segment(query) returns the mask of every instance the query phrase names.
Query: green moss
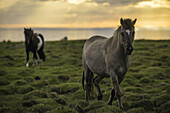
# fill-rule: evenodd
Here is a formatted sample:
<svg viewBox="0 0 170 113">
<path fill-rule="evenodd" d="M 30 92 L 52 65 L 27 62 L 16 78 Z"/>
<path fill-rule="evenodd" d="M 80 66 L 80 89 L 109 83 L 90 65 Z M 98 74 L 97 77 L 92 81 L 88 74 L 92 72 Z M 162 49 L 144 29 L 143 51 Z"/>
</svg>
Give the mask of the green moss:
<svg viewBox="0 0 170 113">
<path fill-rule="evenodd" d="M 19 87 L 18 91 L 20 94 L 24 94 L 34 90 L 34 88 L 29 85 L 24 86 L 20 87 Z"/>
<path fill-rule="evenodd" d="M 133 108 L 127 111 L 129 112 L 126 113 L 144 113 L 144 109 L 140 107 L 138 108 Z"/>
<path fill-rule="evenodd" d="M 124 78 L 126 79 L 122 82 L 124 82 L 132 86 L 134 86 L 135 85 L 135 81 L 131 79 L 127 78 L 128 79 Z"/>
<path fill-rule="evenodd" d="M 131 75 L 137 79 L 140 79 L 144 77 L 144 75 L 139 73 L 135 73 Z"/>
<path fill-rule="evenodd" d="M 45 112 L 53 110 L 53 108 L 51 106 L 42 104 L 39 104 L 32 106 L 28 111 L 32 113 L 45 113 Z"/>
<path fill-rule="evenodd" d="M 159 107 L 163 104 L 164 104 L 170 100 L 170 95 L 168 94 L 163 94 L 165 95 L 161 95 L 155 98 L 154 99 L 154 106 Z"/>
<path fill-rule="evenodd" d="M 0 76 L 8 75 L 7 74 L 7 72 L 2 70 L 0 70 Z"/>
<path fill-rule="evenodd" d="M 41 91 L 37 90 L 30 92 L 24 95 L 23 98 L 25 100 L 33 99 L 40 98 L 48 98 L 47 94 Z"/>
<path fill-rule="evenodd" d="M 27 77 L 25 78 L 24 79 L 24 80 L 30 83 L 34 81 L 35 80 L 31 77 Z"/>
<path fill-rule="evenodd" d="M 57 76 L 45 76 L 43 79 L 49 84 L 53 85 L 54 84 L 59 84 L 60 83 Z"/>
<path fill-rule="evenodd" d="M 20 86 L 21 85 L 26 85 L 28 83 L 24 80 L 17 80 L 12 84 Z"/>
<path fill-rule="evenodd" d="M 151 100 L 145 99 L 143 100 L 142 100 L 134 102 L 131 104 L 132 108 L 135 108 L 142 107 L 147 111 L 153 111 L 154 109 L 153 108 L 154 106 Z"/>
<path fill-rule="evenodd" d="M 48 85 L 48 83 L 46 81 L 42 80 L 34 82 L 31 84 L 34 88 L 35 87 L 41 88 Z"/>
<path fill-rule="evenodd" d="M 164 112 L 168 113 L 169 110 L 170 112 L 170 106 L 169 108 L 170 104 L 170 100 L 169 102 L 167 102 L 161 105 L 160 108 L 161 112 L 166 113 Z"/>
<path fill-rule="evenodd" d="M 123 90 L 126 92 L 130 92 L 139 93 L 143 93 L 144 92 L 142 88 L 138 87 L 128 87 Z"/>
<path fill-rule="evenodd" d="M 8 80 L 6 79 L 0 79 L 0 86 L 2 86 L 10 84 Z"/>
<path fill-rule="evenodd" d="M 85 92 L 82 87 L 82 74 L 83 70 L 82 63 L 82 50 L 85 40 L 80 41 L 64 41 L 46 42 L 44 49 L 46 56 L 46 61 L 42 63 L 35 66 L 32 65 L 32 53 L 30 53 L 30 67 L 28 68 L 25 67 L 26 59 L 25 61 L 26 56 L 24 47 L 23 42 L 0 43 L 0 56 L 1 60 L 0 65 L 0 112 L 15 113 L 32 113 L 36 112 L 57 113 L 75 113 L 82 109 L 87 113 L 122 113 L 126 112 L 119 108 L 116 96 L 113 101 L 113 105 L 111 106 L 107 105 L 111 90 L 113 86 L 110 81 L 110 78 L 105 78 L 100 82 L 100 86 L 103 96 L 103 100 L 98 101 L 96 97 L 90 97 L 89 102 L 85 102 Z M 124 79 L 120 85 L 120 89 L 122 92 L 122 102 L 127 113 L 169 113 L 169 95 L 170 89 L 169 87 L 170 81 L 169 77 L 170 73 L 170 54 L 169 49 L 170 41 L 157 41 L 139 40 L 135 40 L 134 47 L 134 51 L 131 57 L 131 64 L 129 69 Z M 71 105 L 76 105 L 72 109 Z"/>
<path fill-rule="evenodd" d="M 141 77 L 140 83 L 150 83 L 151 81 L 149 77 L 143 77 L 142 79 Z"/>
</svg>

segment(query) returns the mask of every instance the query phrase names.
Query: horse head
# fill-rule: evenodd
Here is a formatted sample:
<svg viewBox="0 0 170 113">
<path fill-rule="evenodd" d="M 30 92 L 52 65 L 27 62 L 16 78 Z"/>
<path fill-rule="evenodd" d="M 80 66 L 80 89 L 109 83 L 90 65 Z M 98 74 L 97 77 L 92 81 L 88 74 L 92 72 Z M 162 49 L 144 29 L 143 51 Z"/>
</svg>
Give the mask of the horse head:
<svg viewBox="0 0 170 113">
<path fill-rule="evenodd" d="M 137 19 L 133 20 L 133 21 L 130 19 L 122 19 L 121 17 L 120 21 L 121 25 L 121 30 L 122 44 L 124 48 L 125 54 L 127 55 L 131 55 L 131 54 L 133 50 L 133 44 L 132 46 L 134 39 L 135 31 L 135 27 L 134 26 L 136 22 Z"/>
<path fill-rule="evenodd" d="M 30 28 L 26 29 L 28 28 L 24 28 L 25 39 L 25 43 L 28 45 L 29 45 L 33 38 L 34 34 L 33 30 Z"/>
</svg>

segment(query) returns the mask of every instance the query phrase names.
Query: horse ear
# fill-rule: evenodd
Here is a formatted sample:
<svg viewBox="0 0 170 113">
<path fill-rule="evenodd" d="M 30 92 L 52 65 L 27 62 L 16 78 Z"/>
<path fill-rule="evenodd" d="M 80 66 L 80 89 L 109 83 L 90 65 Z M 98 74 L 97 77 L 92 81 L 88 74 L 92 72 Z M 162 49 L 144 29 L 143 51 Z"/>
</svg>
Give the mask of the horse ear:
<svg viewBox="0 0 170 113">
<path fill-rule="evenodd" d="M 122 26 L 123 24 L 123 19 L 121 17 L 120 22 Z"/>
<path fill-rule="evenodd" d="M 137 19 L 136 17 L 134 21 L 132 21 L 133 25 L 136 23 Z"/>
<path fill-rule="evenodd" d="M 26 30 L 26 28 L 23 29 Z"/>
</svg>

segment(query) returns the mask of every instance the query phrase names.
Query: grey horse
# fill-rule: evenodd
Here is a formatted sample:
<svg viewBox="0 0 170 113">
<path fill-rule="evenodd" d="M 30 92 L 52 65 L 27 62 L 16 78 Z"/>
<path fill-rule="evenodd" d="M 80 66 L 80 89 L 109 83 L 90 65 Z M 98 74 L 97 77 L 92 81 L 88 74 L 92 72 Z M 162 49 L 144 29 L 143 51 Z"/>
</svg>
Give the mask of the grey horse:
<svg viewBox="0 0 170 113">
<path fill-rule="evenodd" d="M 121 93 L 119 85 L 121 83 L 125 76 L 126 72 L 127 72 L 130 65 L 130 56 L 133 50 L 132 44 L 133 44 L 134 37 L 135 33 L 135 29 L 134 24 L 135 24 L 137 19 L 133 20 L 129 19 L 124 19 L 120 19 L 121 26 L 118 27 L 111 38 L 108 38 L 100 36 L 94 36 L 90 38 L 85 42 L 83 50 L 82 61 L 84 70 L 83 71 L 82 84 L 85 91 L 85 98 L 87 102 L 89 97 L 93 89 L 93 86 L 95 86 L 97 90 L 98 96 L 97 95 L 98 100 L 102 100 L 103 95 L 102 94 L 100 89 L 99 84 L 102 79 L 106 77 L 110 77 L 113 86 L 110 97 L 108 103 L 110 105 L 112 105 L 113 98 L 115 94 L 118 99 L 119 105 L 120 108 L 124 108 L 123 107 L 121 100 Z M 94 74 L 98 75 L 94 79 Z"/>
</svg>

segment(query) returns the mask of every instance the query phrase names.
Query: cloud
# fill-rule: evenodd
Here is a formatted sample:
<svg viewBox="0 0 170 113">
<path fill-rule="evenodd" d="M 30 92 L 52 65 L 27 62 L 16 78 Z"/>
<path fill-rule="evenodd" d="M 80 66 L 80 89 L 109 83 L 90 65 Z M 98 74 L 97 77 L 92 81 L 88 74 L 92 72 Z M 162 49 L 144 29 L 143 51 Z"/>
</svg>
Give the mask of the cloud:
<svg viewBox="0 0 170 113">
<path fill-rule="evenodd" d="M 3 10 L 12 6 L 16 4 L 15 3 L 19 0 L 1 0 L 0 3 L 0 10 Z"/>
<path fill-rule="evenodd" d="M 112 6 L 118 7 L 121 6 L 133 5 L 141 1 L 141 0 L 89 0 L 86 2 L 94 2 L 98 4 L 103 4 L 107 3 L 111 5 Z M 142 0 L 144 1 L 151 1 L 149 0 Z"/>
<path fill-rule="evenodd" d="M 138 8 L 145 7 L 158 8 L 170 8 L 170 1 L 166 0 L 154 0 L 150 1 L 142 1 L 137 4 L 136 3 L 136 7 L 140 7 Z"/>
<path fill-rule="evenodd" d="M 142 0 L 144 1 L 138 0 L 83 0 L 79 1 L 77 0 L 73 0 L 71 3 L 71 0 L 9 0 L 9 5 L 8 3 L 5 7 L 5 0 L 1 0 L 0 3 L 1 4 L 4 5 L 3 7 L 0 5 L 0 25 L 5 24 L 21 24 L 40 25 L 63 26 L 70 26 L 83 27 L 81 26 L 90 27 L 98 27 L 102 26 L 107 27 L 117 26 L 121 17 L 124 18 L 138 18 L 138 20 L 137 25 L 142 26 L 148 24 L 146 25 L 152 24 L 156 25 L 161 26 L 161 22 L 166 21 L 168 23 L 164 25 L 170 25 L 168 22 L 170 17 L 169 13 L 170 7 L 169 9 L 170 4 L 169 3 L 170 1 L 165 0 L 161 0 L 161 2 L 156 2 L 153 0 Z M 148 3 L 155 3 L 156 5 L 155 6 L 150 4 L 149 6 L 145 4 Z M 141 4 L 144 4 L 144 5 L 141 6 Z"/>
</svg>

